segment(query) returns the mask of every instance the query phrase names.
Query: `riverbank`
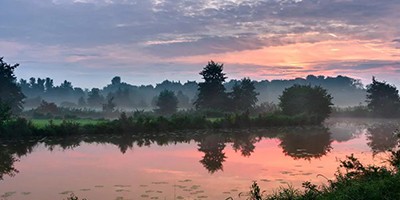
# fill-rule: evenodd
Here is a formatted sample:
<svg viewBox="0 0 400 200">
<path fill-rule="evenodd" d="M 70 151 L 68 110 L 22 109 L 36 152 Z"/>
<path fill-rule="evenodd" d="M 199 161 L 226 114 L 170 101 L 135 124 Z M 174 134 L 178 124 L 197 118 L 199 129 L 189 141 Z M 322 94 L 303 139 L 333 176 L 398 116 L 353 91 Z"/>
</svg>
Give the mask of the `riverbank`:
<svg viewBox="0 0 400 200">
<path fill-rule="evenodd" d="M 128 116 L 123 113 L 117 120 L 59 120 L 55 121 L 51 120 L 29 120 L 22 118 L 11 119 L 1 124 L 0 131 L 0 138 L 5 138 L 9 139 L 16 138 L 58 136 L 83 135 L 91 135 L 95 134 L 108 135 L 137 135 L 149 133 L 153 133 L 188 130 L 208 130 L 231 129 L 239 129 L 260 128 L 277 127 L 298 126 L 321 125 L 321 120 L 315 117 L 302 115 L 292 116 L 277 114 L 259 115 L 253 118 L 246 113 L 240 114 L 232 114 L 219 118 L 214 118 L 211 120 L 202 115 L 181 114 L 173 115 L 169 117 L 144 115 L 132 116 Z"/>
</svg>

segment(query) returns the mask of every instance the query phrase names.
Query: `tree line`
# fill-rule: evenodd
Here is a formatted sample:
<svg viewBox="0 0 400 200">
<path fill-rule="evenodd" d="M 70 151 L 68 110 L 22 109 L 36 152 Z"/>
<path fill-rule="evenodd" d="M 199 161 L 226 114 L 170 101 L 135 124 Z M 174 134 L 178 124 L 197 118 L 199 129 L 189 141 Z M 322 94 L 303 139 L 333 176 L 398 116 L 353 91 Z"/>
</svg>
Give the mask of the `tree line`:
<svg viewBox="0 0 400 200">
<path fill-rule="evenodd" d="M 194 103 L 198 98 L 199 93 L 198 88 L 200 83 L 193 81 L 188 81 L 184 83 L 166 80 L 161 83 L 154 85 L 139 85 L 141 86 L 132 85 L 122 81 L 121 77 L 115 76 L 109 84 L 103 87 L 86 89 L 74 86 L 71 82 L 66 80 L 59 85 L 55 85 L 53 79 L 49 78 L 31 78 L 28 80 L 21 79 L 16 82 L 26 97 L 24 103 L 24 108 L 37 108 L 43 101 L 52 102 L 59 106 L 65 107 L 101 109 L 103 104 L 107 103 L 112 97 L 116 107 L 124 110 L 141 109 L 150 110 L 156 107 L 158 95 L 164 90 L 174 91 L 178 99 L 178 107 L 181 109 L 190 109 L 195 108 Z M 366 89 L 358 80 L 343 76 L 331 77 L 309 75 L 305 78 L 299 78 L 287 80 L 275 80 L 251 81 L 256 93 L 258 93 L 258 106 L 262 103 L 275 104 L 279 104 L 279 97 L 285 89 L 296 84 L 301 85 L 305 85 L 320 86 L 326 89 L 333 97 L 332 102 L 338 106 L 354 106 L 365 102 L 366 93 Z M 243 80 L 233 80 L 227 81 L 224 79 L 223 85 L 227 93 L 233 92 L 238 95 L 240 87 L 234 87 L 240 85 Z M 239 95 L 234 98 L 239 98 Z"/>
<path fill-rule="evenodd" d="M 110 84 L 102 89 L 94 88 L 90 91 L 79 88 L 74 88 L 70 82 L 65 81 L 59 86 L 55 86 L 50 78 L 42 79 L 32 79 L 28 82 L 22 79 L 18 82 L 13 71 L 18 67 L 18 63 L 14 65 L 7 64 L 1 57 L 0 62 L 1 83 L 0 90 L 1 119 L 6 119 L 13 113 L 18 113 L 22 111 L 24 101 L 27 95 L 33 95 L 34 91 L 50 96 L 54 95 L 62 98 L 66 95 L 79 96 L 78 104 L 85 105 L 95 105 L 107 112 L 112 112 L 116 106 L 130 103 L 132 88 L 140 88 L 144 90 L 152 91 L 153 94 L 158 91 L 152 98 L 156 113 L 168 115 L 175 113 L 183 100 L 190 106 L 192 105 L 197 110 L 205 110 L 242 113 L 250 111 L 255 108 L 261 94 L 257 90 L 257 82 L 244 77 L 241 81 L 234 81 L 233 86 L 228 85 L 233 81 L 226 83 L 227 76 L 223 71 L 223 64 L 210 61 L 200 73 L 203 81 L 199 83 L 193 82 L 182 84 L 175 82 L 165 81 L 155 87 L 149 86 L 133 86 L 121 81 L 120 77 L 113 78 Z M 334 97 L 322 85 L 302 84 L 295 84 L 284 89 L 278 99 L 279 110 L 286 115 L 306 115 L 318 121 L 322 121 L 331 114 Z M 398 117 L 400 112 L 400 100 L 397 88 L 385 82 L 380 82 L 373 78 L 372 83 L 366 87 L 366 101 L 368 108 L 375 116 L 384 117 Z M 336 78 L 347 80 L 345 85 L 360 89 L 362 85 L 357 81 L 340 76 Z M 329 78 L 308 76 L 307 79 L 318 81 L 326 80 L 333 81 Z M 54 107 L 56 104 L 40 101 L 40 106 Z M 194 99 L 190 100 L 188 96 L 184 95 L 182 91 L 194 93 Z M 342 87 L 342 92 L 350 87 Z M 169 88 L 183 89 L 178 91 Z M 107 97 L 102 95 L 108 91 Z M 84 93 L 88 94 L 86 99 Z"/>
</svg>

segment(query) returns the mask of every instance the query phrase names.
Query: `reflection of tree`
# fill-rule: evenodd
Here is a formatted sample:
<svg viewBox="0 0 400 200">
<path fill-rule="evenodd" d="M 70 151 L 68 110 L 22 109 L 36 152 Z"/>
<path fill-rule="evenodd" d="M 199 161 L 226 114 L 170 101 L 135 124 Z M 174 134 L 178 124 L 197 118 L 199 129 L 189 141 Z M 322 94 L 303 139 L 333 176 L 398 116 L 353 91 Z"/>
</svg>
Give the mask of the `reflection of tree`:
<svg viewBox="0 0 400 200">
<path fill-rule="evenodd" d="M 65 137 L 55 138 L 47 140 L 46 141 L 45 146 L 51 151 L 53 151 L 56 146 L 59 146 L 61 149 L 66 150 L 70 149 L 72 150 L 77 147 L 79 147 L 82 140 L 82 138 L 74 136 L 67 136 Z"/>
<path fill-rule="evenodd" d="M 329 126 L 329 132 L 331 132 L 331 136 L 332 140 L 333 140 L 340 143 L 341 142 L 346 142 L 358 136 L 363 133 L 363 132 L 365 128 L 366 127 L 346 122 L 342 123 L 336 123 Z"/>
<path fill-rule="evenodd" d="M 232 138 L 233 145 L 232 145 L 235 152 L 240 151 L 243 156 L 248 157 L 253 153 L 255 149 L 255 145 L 254 144 L 259 141 L 260 141 L 260 139 L 248 134 L 244 134 L 240 133 L 239 134 L 235 134 Z"/>
<path fill-rule="evenodd" d="M 294 130 L 286 133 L 280 138 L 281 140 L 280 146 L 283 148 L 283 152 L 287 155 L 292 157 L 295 159 L 304 159 L 309 160 L 313 158 L 319 158 L 327 154 L 332 149 L 331 144 L 332 141 L 330 135 L 331 135 L 326 128 L 311 128 L 307 129 Z"/>
<path fill-rule="evenodd" d="M 114 140 L 115 143 L 119 148 L 121 152 L 121 153 L 125 154 L 128 149 L 132 149 L 133 148 L 134 140 L 132 137 L 128 136 L 125 136 L 124 134 L 124 136 L 116 138 L 116 140 Z"/>
<path fill-rule="evenodd" d="M 225 160 L 226 157 L 224 152 L 223 151 L 226 145 L 224 143 L 223 139 L 216 135 L 211 135 L 201 140 L 201 141 L 198 146 L 200 146 L 198 150 L 205 153 L 202 160 L 200 160 L 200 161 L 207 170 L 211 173 L 213 173 L 220 170 L 223 170 L 223 164 L 222 164 Z"/>
<path fill-rule="evenodd" d="M 0 180 L 3 180 L 4 175 L 13 176 L 15 176 L 19 171 L 14 167 L 14 163 L 20 160 L 18 158 L 32 152 L 32 150 L 36 142 L 26 141 L 28 142 L 20 142 L 12 143 L 5 145 L 0 144 Z"/>
<path fill-rule="evenodd" d="M 396 125 L 392 124 L 379 124 L 372 126 L 367 129 L 367 135 L 368 145 L 372 150 L 374 154 L 381 152 L 383 152 L 389 149 L 391 149 L 395 147 L 398 141 L 397 137 L 394 133 L 398 127 Z"/>
<path fill-rule="evenodd" d="M 6 175 L 11 176 L 15 176 L 16 173 L 18 173 L 18 171 L 13 165 L 15 164 L 13 163 L 19 160 L 11 153 L 5 148 L 0 146 L 0 180 L 3 180 L 3 176 Z"/>
</svg>

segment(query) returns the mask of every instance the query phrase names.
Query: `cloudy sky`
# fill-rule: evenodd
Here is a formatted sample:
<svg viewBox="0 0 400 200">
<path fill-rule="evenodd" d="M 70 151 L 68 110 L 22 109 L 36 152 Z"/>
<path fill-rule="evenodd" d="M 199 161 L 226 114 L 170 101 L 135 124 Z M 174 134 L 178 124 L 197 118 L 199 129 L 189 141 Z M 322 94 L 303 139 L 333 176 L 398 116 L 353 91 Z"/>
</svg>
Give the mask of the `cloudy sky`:
<svg viewBox="0 0 400 200">
<path fill-rule="evenodd" d="M 0 55 L 9 63 L 20 63 L 21 67 L 17 71 L 18 78 L 41 77 L 54 77 L 56 84 L 68 78 L 75 86 L 92 87 L 106 85 L 115 74 L 121 76 L 124 81 L 135 84 L 153 84 L 166 79 L 183 81 L 192 80 L 200 80 L 198 73 L 209 60 L 225 63 L 225 70 L 229 78 L 249 77 L 258 80 L 303 77 L 309 74 L 334 76 L 340 74 L 362 79 L 364 83 L 368 83 L 374 74 L 377 78 L 400 86 L 400 0 L 191 0 L 0 0 Z"/>
</svg>

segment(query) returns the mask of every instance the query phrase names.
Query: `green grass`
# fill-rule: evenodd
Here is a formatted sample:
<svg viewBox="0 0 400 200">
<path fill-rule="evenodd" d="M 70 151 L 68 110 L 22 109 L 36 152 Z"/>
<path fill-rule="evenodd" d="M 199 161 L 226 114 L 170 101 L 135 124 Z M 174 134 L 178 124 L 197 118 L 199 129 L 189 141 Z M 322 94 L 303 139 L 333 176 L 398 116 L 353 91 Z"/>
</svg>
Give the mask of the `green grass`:
<svg viewBox="0 0 400 200">
<path fill-rule="evenodd" d="M 206 118 L 206 119 L 211 122 L 215 122 L 224 118 L 221 117 L 210 117 Z"/>
<path fill-rule="evenodd" d="M 34 126 L 38 128 L 44 128 L 45 126 L 50 124 L 50 122 L 51 120 L 54 125 L 60 125 L 65 120 L 61 119 L 32 119 L 31 121 Z M 103 122 L 107 122 L 107 120 L 89 119 L 68 119 L 70 120 L 66 120 L 66 121 L 79 124 L 80 125 L 95 125 Z"/>
</svg>

